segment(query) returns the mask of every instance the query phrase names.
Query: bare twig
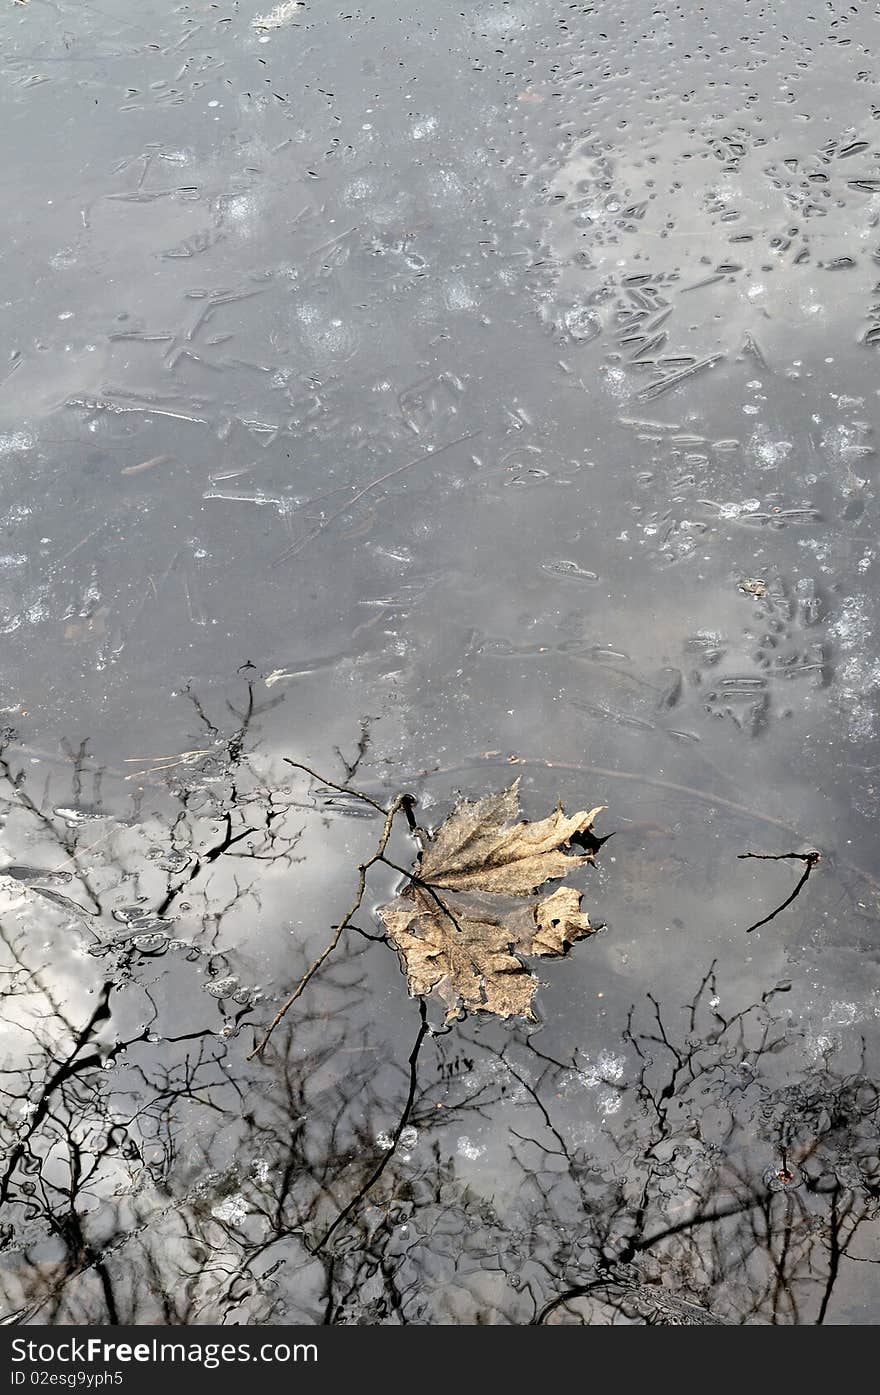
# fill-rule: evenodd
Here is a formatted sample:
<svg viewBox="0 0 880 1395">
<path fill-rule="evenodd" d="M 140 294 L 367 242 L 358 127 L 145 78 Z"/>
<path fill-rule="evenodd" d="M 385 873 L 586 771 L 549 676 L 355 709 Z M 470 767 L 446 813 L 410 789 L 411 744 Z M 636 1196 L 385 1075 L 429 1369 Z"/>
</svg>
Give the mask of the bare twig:
<svg viewBox="0 0 880 1395">
<path fill-rule="evenodd" d="M 285 757 L 285 762 L 293 768 L 302 770 L 324 785 L 345 794 L 354 796 L 368 804 L 381 814 L 385 815 L 389 812 L 385 807 L 365 794 L 346 785 L 341 785 L 325 778 L 304 764 Z M 404 795 L 399 797 L 398 808 L 404 808 L 407 803 L 411 803 L 412 796 Z M 408 820 L 411 815 L 407 814 Z"/>
<path fill-rule="evenodd" d="M 750 852 L 738 855 L 738 860 L 750 859 L 759 860 L 797 860 L 814 863 L 820 859 L 820 853 L 816 851 L 805 853 L 761 854 Z"/>
<path fill-rule="evenodd" d="M 760 854 L 749 852 L 738 855 L 738 859 L 775 860 L 799 860 L 805 864 L 804 871 L 799 881 L 789 896 L 771 913 L 748 927 L 746 934 L 770 922 L 794 901 L 806 883 L 814 867 L 820 860 L 821 854 L 816 851 L 803 854 L 796 853 L 776 854 Z"/>
</svg>

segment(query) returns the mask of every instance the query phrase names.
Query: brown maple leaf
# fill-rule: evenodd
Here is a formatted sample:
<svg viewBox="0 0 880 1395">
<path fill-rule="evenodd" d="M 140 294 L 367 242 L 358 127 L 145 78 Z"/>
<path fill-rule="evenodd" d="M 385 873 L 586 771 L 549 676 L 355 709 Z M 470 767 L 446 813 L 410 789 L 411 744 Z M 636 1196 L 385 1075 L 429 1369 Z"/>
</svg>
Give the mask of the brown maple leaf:
<svg viewBox="0 0 880 1395">
<path fill-rule="evenodd" d="M 591 853 L 571 855 L 562 851 L 576 835 L 588 833 L 600 808 L 566 817 L 561 807 L 541 821 L 512 823 L 519 811 L 518 781 L 507 790 L 474 803 L 462 801 L 432 839 L 413 874 L 414 879 L 394 902 L 379 909 L 390 940 L 399 953 L 412 997 L 436 991 L 447 1005 L 447 1021 L 462 1010 L 488 1012 L 503 1018 L 518 1015 L 533 1020 L 532 1000 L 539 983 L 519 956 L 559 956 L 575 942 L 594 932 L 587 917 L 580 909 L 581 893 L 563 886 L 544 898 L 533 896 L 524 904 L 513 900 L 593 859 Z"/>
<path fill-rule="evenodd" d="M 585 914 L 579 911 L 580 894 L 572 888 L 560 888 L 550 897 L 507 911 L 504 898 L 487 896 L 466 901 L 445 896 L 441 905 L 420 887 L 412 887 L 379 912 L 387 928 L 389 939 L 399 953 L 411 996 L 423 996 L 435 990 L 448 1007 L 447 1021 L 463 1010 L 488 1012 L 503 1018 L 517 1015 L 535 1021 L 531 1003 L 540 982 L 521 960 L 520 955 L 554 956 L 564 954 L 573 942 L 594 932 Z"/>
<path fill-rule="evenodd" d="M 519 812 L 519 779 L 504 791 L 476 802 L 462 801 L 439 829 L 423 855 L 417 875 L 432 885 L 458 891 L 473 890 L 518 895 L 531 893 L 549 879 L 564 877 L 572 869 L 594 859 L 591 851 L 572 856 L 562 851 L 576 836 L 589 832 L 602 806 L 567 817 L 560 806 L 544 820 L 514 822 Z"/>
</svg>

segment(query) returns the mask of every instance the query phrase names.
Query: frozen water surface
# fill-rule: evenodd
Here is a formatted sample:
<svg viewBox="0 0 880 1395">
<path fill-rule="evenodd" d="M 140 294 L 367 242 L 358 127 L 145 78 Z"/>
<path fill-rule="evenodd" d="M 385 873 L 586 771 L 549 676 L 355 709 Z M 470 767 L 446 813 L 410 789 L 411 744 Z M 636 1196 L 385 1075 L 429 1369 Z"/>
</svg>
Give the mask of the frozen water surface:
<svg viewBox="0 0 880 1395">
<path fill-rule="evenodd" d="M 0 15 L 5 241 L 0 270 L 0 613 L 2 1040 L 2 1304 L 4 1320 L 32 1323 L 870 1323 L 878 1321 L 878 709 L 875 440 L 880 342 L 880 35 L 870 6 L 719 5 L 485 3 L 465 11 L 385 0 L 346 13 L 306 4 L 29 0 Z M 444 1029 L 437 1005 L 414 1002 L 374 913 L 397 874 L 376 869 L 353 928 L 256 1058 L 251 1050 L 342 917 L 380 826 L 349 785 L 383 803 L 405 788 L 435 825 L 458 797 L 500 789 L 519 773 L 526 816 L 607 803 L 599 831 L 616 833 L 578 883 L 602 935 L 539 967 L 538 1026 L 473 1017 Z M 413 856 L 404 832 L 392 834 L 392 861 Z"/>
</svg>

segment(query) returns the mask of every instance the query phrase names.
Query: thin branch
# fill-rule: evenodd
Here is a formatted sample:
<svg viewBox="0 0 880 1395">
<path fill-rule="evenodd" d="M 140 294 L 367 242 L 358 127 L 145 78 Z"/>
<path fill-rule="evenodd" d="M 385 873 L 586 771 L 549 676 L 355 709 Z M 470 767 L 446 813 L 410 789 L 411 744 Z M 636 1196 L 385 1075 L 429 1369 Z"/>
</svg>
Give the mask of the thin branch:
<svg viewBox="0 0 880 1395">
<path fill-rule="evenodd" d="M 799 860 L 805 864 L 804 872 L 790 895 L 774 910 L 768 915 L 748 927 L 747 934 L 771 921 L 795 900 L 806 883 L 814 867 L 820 860 L 821 856 L 819 852 L 814 851 L 804 854 L 793 853 L 781 854 L 758 854 L 750 852 L 738 855 L 739 860 L 750 858 L 760 860 Z"/>
<path fill-rule="evenodd" d="M 353 789 L 349 786 L 343 786 L 325 778 L 304 764 L 284 757 L 284 762 L 296 769 L 302 770 L 324 785 L 345 794 L 352 795 L 368 804 L 384 816 L 388 811 L 384 806 L 361 792 Z M 399 796 L 398 808 L 404 808 L 404 801 L 410 801 L 412 796 Z"/>
<path fill-rule="evenodd" d="M 775 854 L 760 854 L 752 852 L 737 855 L 739 860 L 749 859 L 762 860 L 772 860 L 776 861 L 785 860 L 798 860 L 806 862 L 813 862 L 818 861 L 821 855 L 816 851 L 804 854 L 797 853 Z"/>
</svg>

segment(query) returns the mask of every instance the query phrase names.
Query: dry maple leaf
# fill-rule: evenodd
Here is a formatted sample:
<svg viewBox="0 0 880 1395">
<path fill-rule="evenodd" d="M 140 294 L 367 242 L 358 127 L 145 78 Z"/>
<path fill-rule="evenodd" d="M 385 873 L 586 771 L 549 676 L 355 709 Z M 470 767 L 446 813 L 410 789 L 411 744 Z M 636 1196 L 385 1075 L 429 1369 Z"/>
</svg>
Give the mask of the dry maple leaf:
<svg viewBox="0 0 880 1395">
<path fill-rule="evenodd" d="M 423 855 L 417 875 L 434 886 L 460 891 L 471 890 L 518 895 L 531 893 L 549 879 L 563 877 L 574 868 L 594 859 L 591 852 L 573 856 L 562 851 L 575 836 L 590 832 L 595 817 L 605 806 L 566 817 L 560 805 L 548 818 L 535 822 L 514 822 L 519 812 L 519 779 L 502 792 L 473 803 L 463 800 L 439 829 Z"/>
<path fill-rule="evenodd" d="M 525 905 L 511 900 L 593 859 L 591 852 L 572 856 L 561 851 L 574 836 L 588 832 L 600 808 L 566 817 L 560 807 L 544 821 L 510 824 L 519 812 L 518 781 L 502 793 L 473 803 L 465 801 L 455 809 L 426 849 L 411 882 L 396 900 L 378 911 L 397 950 L 413 997 L 436 991 L 448 1006 L 447 1021 L 463 1010 L 488 1012 L 503 1018 L 518 1015 L 533 1020 L 532 1002 L 538 983 L 519 956 L 562 956 L 575 941 L 594 932 L 587 917 L 580 909 L 580 893 L 562 886 L 544 899 L 533 895 Z"/>
<path fill-rule="evenodd" d="M 413 887 L 379 912 L 387 928 L 389 939 L 400 955 L 411 996 L 423 996 L 435 990 L 447 1005 L 447 1021 L 462 1010 L 487 1012 L 503 1018 L 518 1015 L 533 1021 L 532 1001 L 539 982 L 522 961 L 519 955 L 563 955 L 572 943 L 594 932 L 585 914 L 579 911 L 580 894 L 572 888 L 560 888 L 550 897 L 507 912 L 504 898 L 483 897 L 466 903 L 447 897 L 441 906 L 419 887 Z"/>
<path fill-rule="evenodd" d="M 580 911 L 581 895 L 574 888 L 560 887 L 548 897 L 538 902 L 531 910 L 533 921 L 529 946 L 518 946 L 523 953 L 551 956 L 564 954 L 574 942 L 594 932 L 587 915 Z"/>
</svg>

